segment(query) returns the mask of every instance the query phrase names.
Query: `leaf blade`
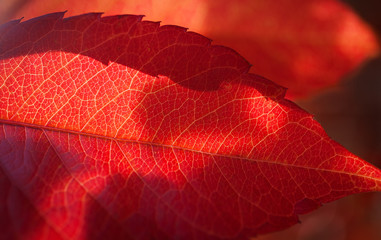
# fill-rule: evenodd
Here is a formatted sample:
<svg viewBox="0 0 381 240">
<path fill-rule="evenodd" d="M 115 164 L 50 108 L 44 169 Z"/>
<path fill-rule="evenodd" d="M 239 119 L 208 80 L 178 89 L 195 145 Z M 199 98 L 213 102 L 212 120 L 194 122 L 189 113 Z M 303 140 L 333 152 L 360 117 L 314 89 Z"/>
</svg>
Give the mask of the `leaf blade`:
<svg viewBox="0 0 381 240">
<path fill-rule="evenodd" d="M 228 48 L 211 45 L 208 39 L 175 26 L 160 26 L 156 23 L 141 21 L 141 16 L 118 16 L 102 18 L 99 14 L 90 14 L 64 19 L 62 13 L 55 13 L 15 25 L 1 40 L 0 65 L 1 86 L 0 112 L 3 134 L 0 148 L 2 168 L 11 183 L 24 192 L 35 209 L 47 216 L 42 232 L 51 224 L 57 228 L 56 232 L 64 239 L 80 239 L 94 235 L 97 228 L 105 237 L 168 238 L 237 238 L 281 229 L 297 222 L 297 214 L 311 211 L 319 205 L 353 193 L 380 190 L 380 171 L 350 153 L 329 138 L 311 115 L 283 98 L 285 89 L 261 77 L 248 73 L 249 64 L 240 56 Z M 118 236 L 107 235 L 108 228 L 114 228 Z M 18 170 L 31 176 L 19 179 Z M 43 189 L 44 198 L 39 197 L 39 189 Z M 28 183 L 41 179 L 36 185 Z M 53 201 L 58 201 L 58 205 L 52 206 Z M 149 226 L 143 232 L 141 226 Z M 50 160 L 56 164 L 49 167 Z"/>
</svg>

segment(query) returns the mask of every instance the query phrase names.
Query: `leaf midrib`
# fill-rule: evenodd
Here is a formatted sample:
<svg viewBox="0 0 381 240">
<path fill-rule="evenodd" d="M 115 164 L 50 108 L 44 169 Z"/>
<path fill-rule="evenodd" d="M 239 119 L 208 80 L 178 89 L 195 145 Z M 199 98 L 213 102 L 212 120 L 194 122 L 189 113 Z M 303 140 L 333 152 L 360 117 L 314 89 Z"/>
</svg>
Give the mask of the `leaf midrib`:
<svg viewBox="0 0 381 240">
<path fill-rule="evenodd" d="M 169 148 L 209 155 L 216 157 L 232 158 L 239 159 L 245 161 L 251 161 L 259 163 L 273 164 L 289 168 L 300 168 L 310 170 L 340 174 L 367 179 L 374 181 L 378 185 L 374 187 L 374 191 L 381 191 L 381 179 L 372 177 L 370 176 L 352 173 L 337 170 L 322 168 L 316 168 L 307 166 L 291 164 L 289 163 L 269 161 L 264 159 L 254 159 L 242 157 L 241 156 L 224 154 L 209 152 L 178 146 L 146 141 L 130 139 L 126 139 L 113 137 L 91 133 L 83 132 L 75 130 L 58 128 L 57 127 L 43 126 L 37 124 L 21 122 L 10 120 L 0 119 L 0 123 L 17 126 L 26 127 L 37 129 L 59 132 L 90 137 L 103 139 L 111 141 L 127 142 L 139 144 Z"/>
</svg>

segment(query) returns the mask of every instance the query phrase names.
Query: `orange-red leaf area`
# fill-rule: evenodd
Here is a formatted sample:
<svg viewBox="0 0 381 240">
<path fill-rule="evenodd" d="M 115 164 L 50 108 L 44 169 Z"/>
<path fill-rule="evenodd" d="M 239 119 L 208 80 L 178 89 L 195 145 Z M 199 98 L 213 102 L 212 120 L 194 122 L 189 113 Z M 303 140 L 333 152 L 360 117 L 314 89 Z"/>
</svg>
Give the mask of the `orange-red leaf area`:
<svg viewBox="0 0 381 240">
<path fill-rule="evenodd" d="M 309 212 L 324 203 L 355 193 L 380 190 L 380 171 L 347 151 L 328 137 L 312 116 L 284 98 L 284 89 L 264 78 L 248 73 L 249 65 L 242 57 L 229 48 L 211 45 L 209 39 L 176 26 L 160 26 L 156 22 L 141 21 L 141 16 L 122 16 L 102 17 L 98 14 L 89 14 L 63 19 L 63 13 L 55 13 L 23 22 L 13 21 L 0 27 L 0 195 L 0 239 L 43 239 L 245 239 L 254 235 L 282 229 L 296 223 L 298 214 Z"/>
<path fill-rule="evenodd" d="M 15 18 L 25 17 L 29 18 L 52 12 L 69 10 L 67 14 L 74 15 L 90 12 L 105 12 L 109 14 L 121 14 L 130 13 L 147 15 L 147 19 L 162 21 L 166 24 L 173 24 L 187 27 L 212 39 L 215 43 L 230 47 L 236 50 L 253 65 L 252 72 L 266 77 L 279 84 L 288 88 L 287 97 L 294 98 L 307 97 L 317 93 L 323 89 L 335 85 L 342 78 L 358 67 L 368 58 L 375 55 L 379 49 L 376 36 L 368 26 L 347 6 L 340 0 L 279 0 L 275 2 L 266 0 L 181 0 L 146 0 L 142 1 L 130 0 L 99 0 L 95 1 L 59 0 L 44 1 L 34 0 L 25 0 L 20 3 L 16 1 L 8 7 L 8 11 L 4 10 L 2 16 L 11 15 Z"/>
</svg>

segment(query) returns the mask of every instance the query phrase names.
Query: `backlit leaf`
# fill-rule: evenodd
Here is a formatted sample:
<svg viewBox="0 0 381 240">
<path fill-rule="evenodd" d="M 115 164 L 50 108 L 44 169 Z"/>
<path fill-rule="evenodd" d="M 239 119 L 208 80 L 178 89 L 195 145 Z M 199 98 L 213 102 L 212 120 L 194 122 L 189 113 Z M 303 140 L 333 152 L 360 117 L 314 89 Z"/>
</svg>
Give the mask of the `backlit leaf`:
<svg viewBox="0 0 381 240">
<path fill-rule="evenodd" d="M 173 24 L 187 27 L 212 39 L 215 43 L 231 47 L 237 51 L 253 65 L 252 72 L 264 76 L 289 89 L 288 96 L 293 98 L 307 96 L 315 93 L 324 88 L 334 85 L 343 77 L 357 67 L 367 58 L 376 54 L 378 50 L 377 38 L 367 25 L 360 20 L 350 8 L 340 1 L 336 0 L 279 0 L 275 2 L 266 0 L 185 0 L 181 1 L 173 0 L 152 0 L 148 1 L 124 0 L 99 0 L 95 1 L 59 0 L 46 1 L 32 0 L 26 0 L 21 2 L 15 1 L 1 16 L 11 15 L 15 18 L 24 17 L 28 18 L 52 12 L 68 10 L 68 14 L 73 15 L 81 14 L 85 12 L 105 12 L 109 14 L 121 14 L 130 13 L 146 15 L 150 20 L 159 20 L 166 24 Z"/>
<path fill-rule="evenodd" d="M 380 190 L 381 172 L 349 152 L 329 138 L 312 116 L 284 98 L 285 90 L 267 79 L 248 73 L 250 65 L 239 55 L 227 47 L 211 45 L 209 39 L 176 26 L 161 26 L 154 22 L 142 21 L 140 16 L 122 16 L 102 17 L 98 14 L 89 14 L 63 19 L 63 13 L 55 13 L 20 23 L 16 21 L 0 26 L 0 202 L 0 238 L 45 239 L 244 239 L 254 235 L 278 230 L 296 224 L 299 214 L 309 212 L 324 203 L 355 193 Z"/>
</svg>

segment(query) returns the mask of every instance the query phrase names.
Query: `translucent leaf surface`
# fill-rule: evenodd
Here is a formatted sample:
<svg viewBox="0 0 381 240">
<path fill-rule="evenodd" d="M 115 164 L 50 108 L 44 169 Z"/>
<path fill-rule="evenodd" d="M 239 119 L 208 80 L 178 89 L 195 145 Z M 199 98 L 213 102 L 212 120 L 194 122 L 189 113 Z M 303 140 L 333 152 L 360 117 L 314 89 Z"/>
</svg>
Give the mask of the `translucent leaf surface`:
<svg viewBox="0 0 381 240">
<path fill-rule="evenodd" d="M 335 85 L 338 81 L 360 65 L 367 58 L 376 54 L 379 49 L 376 36 L 366 24 L 346 5 L 338 0 L 280 0 L 276 2 L 264 0 L 222 0 L 218 1 L 210 0 L 152 0 L 148 1 L 124 0 L 96 0 L 91 1 L 61 0 L 42 1 L 34 0 L 25 0 L 21 1 L 13 0 L 13 4 L 5 4 L 0 17 L 11 16 L 15 18 L 25 17 L 29 18 L 52 12 L 69 10 L 67 14 L 74 15 L 90 12 L 104 12 L 108 14 L 124 14 L 129 13 L 146 15 L 148 19 L 161 21 L 165 24 L 173 24 L 183 26 L 211 38 L 215 43 L 230 47 L 236 50 L 253 65 L 252 72 L 264 76 L 289 89 L 287 93 L 287 98 L 298 98 L 312 95 L 327 87 Z"/>
<path fill-rule="evenodd" d="M 140 16 L 124 16 L 102 17 L 98 14 L 89 14 L 63 19 L 63 13 L 55 13 L 20 23 L 16 21 L 0 26 L 0 188 L 2 193 L 0 197 L 0 237 L 31 239 L 106 239 L 180 239 L 245 239 L 254 235 L 282 229 L 297 223 L 299 214 L 311 211 L 321 204 L 355 193 L 380 190 L 380 171 L 352 154 L 330 139 L 312 116 L 284 98 L 285 89 L 268 80 L 248 72 L 250 66 L 240 55 L 226 47 L 211 45 L 209 39 L 176 26 L 161 26 L 157 23 L 142 21 Z"/>
</svg>

